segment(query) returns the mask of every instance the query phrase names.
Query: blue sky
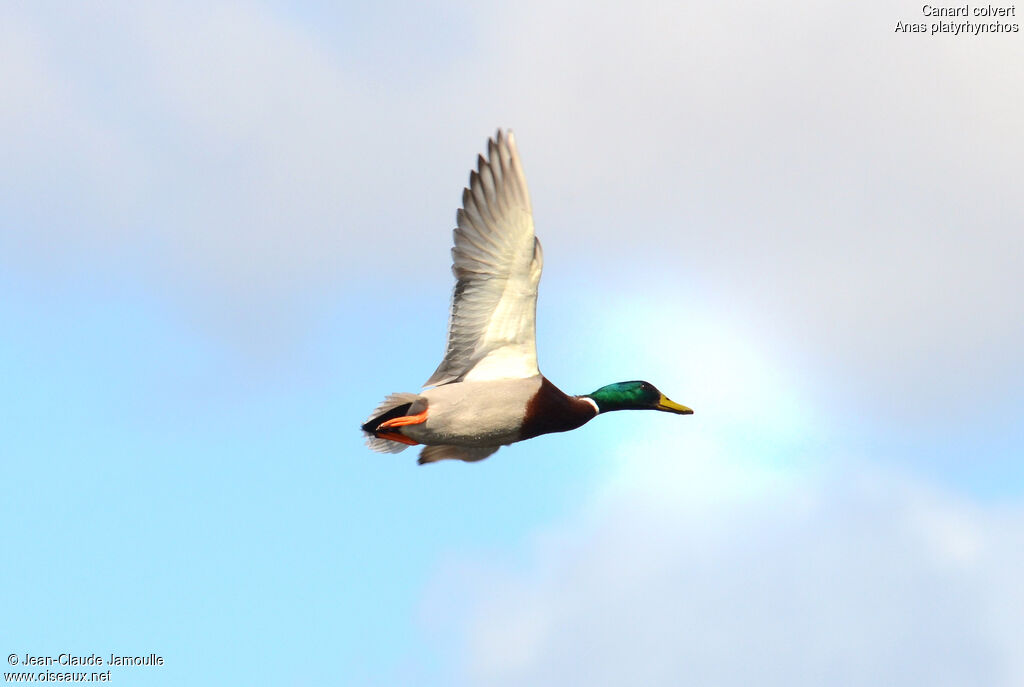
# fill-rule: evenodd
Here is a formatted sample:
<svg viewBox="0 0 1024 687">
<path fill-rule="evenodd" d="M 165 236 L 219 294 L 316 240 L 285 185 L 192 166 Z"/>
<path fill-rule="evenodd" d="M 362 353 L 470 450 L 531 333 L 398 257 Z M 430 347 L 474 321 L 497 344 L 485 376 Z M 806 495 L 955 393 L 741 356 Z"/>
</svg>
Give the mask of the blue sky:
<svg viewBox="0 0 1024 687">
<path fill-rule="evenodd" d="M 1024 313 L 1022 173 L 1024 101 L 1009 85 L 1024 77 L 1017 37 L 896 36 L 891 29 L 918 9 L 802 2 L 756 8 L 531 2 L 501 8 L 462 4 L 232 3 L 81 6 L 10 2 L 0 16 L 0 274 L 0 451 L 4 472 L 0 645 L 12 654 L 162 654 L 165 667 L 113 669 L 122 684 L 556 685 L 589 684 L 857 684 L 1014 685 L 1024 680 L 1024 540 Z M 579 394 L 616 380 L 646 378 L 697 414 L 615 413 L 576 431 L 505 448 L 482 464 L 416 467 L 413 452 L 382 456 L 366 451 L 356 427 L 387 392 L 416 390 L 442 355 L 450 285 L 450 228 L 469 168 L 498 125 L 516 129 L 546 260 L 538 313 L 539 364 L 556 385 Z"/>
</svg>

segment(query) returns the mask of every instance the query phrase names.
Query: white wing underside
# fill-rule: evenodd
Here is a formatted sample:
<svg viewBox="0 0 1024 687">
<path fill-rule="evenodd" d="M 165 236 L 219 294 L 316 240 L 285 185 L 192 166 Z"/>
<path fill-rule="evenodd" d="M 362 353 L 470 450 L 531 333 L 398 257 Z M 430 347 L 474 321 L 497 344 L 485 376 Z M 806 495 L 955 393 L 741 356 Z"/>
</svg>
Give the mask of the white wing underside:
<svg viewBox="0 0 1024 687">
<path fill-rule="evenodd" d="M 425 386 L 462 382 L 531 377 L 538 375 L 535 338 L 535 319 L 537 292 L 543 262 L 540 244 L 535 237 L 527 186 L 512 132 L 504 136 L 501 131 L 488 144 L 488 159 L 478 157 L 478 170 L 470 173 L 470 184 L 463 194 L 463 207 L 457 212 L 457 227 L 454 231 L 453 267 L 456 283 L 452 299 L 446 352 L 443 360 Z"/>
<path fill-rule="evenodd" d="M 473 447 L 446 445 L 434 445 L 424 447 L 417 462 L 421 465 L 448 459 L 455 459 L 467 462 L 474 462 L 482 460 L 497 451 L 501 447 Z"/>
</svg>

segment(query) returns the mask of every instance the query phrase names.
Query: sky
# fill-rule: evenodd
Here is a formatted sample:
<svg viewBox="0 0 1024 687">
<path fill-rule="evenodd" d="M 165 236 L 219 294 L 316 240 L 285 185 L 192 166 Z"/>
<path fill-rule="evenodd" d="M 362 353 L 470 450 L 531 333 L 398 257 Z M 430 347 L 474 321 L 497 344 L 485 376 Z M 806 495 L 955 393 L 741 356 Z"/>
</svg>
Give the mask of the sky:
<svg viewBox="0 0 1024 687">
<path fill-rule="evenodd" d="M 747 7 L 709 3 L 431 2 L 27 3 L 0 5 L 0 464 L 3 468 L 0 648 L 16 655 L 162 655 L 165 665 L 112 668 L 115 684 L 447 685 L 1019 685 L 1024 679 L 1024 250 L 1024 44 L 1019 35 L 901 35 L 897 21 L 924 21 L 916 4 L 797 1 Z M 450 231 L 468 172 L 498 126 L 515 129 L 545 256 L 537 322 L 540 369 L 566 392 L 584 393 L 616 380 L 647 379 L 696 414 L 613 413 L 578 430 L 506 447 L 483 463 L 416 466 L 414 451 L 382 456 L 366 450 L 358 426 L 386 393 L 417 390 L 442 356 L 450 290 Z"/>
</svg>

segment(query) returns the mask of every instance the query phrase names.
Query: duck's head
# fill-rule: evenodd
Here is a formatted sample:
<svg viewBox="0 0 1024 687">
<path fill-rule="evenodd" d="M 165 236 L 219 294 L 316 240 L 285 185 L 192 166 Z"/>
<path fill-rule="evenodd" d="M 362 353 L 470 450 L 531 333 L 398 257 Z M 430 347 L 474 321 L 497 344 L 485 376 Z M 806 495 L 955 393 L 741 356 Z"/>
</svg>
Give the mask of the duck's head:
<svg viewBox="0 0 1024 687">
<path fill-rule="evenodd" d="M 597 404 L 599 413 L 620 410 L 657 410 L 679 414 L 692 414 L 693 410 L 670 400 L 653 385 L 645 381 L 628 381 L 607 385 L 585 396 Z"/>
</svg>

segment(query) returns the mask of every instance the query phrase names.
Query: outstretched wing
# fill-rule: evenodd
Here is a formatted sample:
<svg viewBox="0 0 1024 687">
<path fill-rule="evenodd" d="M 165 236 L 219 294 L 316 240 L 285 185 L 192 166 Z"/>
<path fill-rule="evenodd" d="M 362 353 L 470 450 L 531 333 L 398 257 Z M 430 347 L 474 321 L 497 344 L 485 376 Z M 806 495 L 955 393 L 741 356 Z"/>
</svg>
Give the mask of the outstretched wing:
<svg viewBox="0 0 1024 687">
<path fill-rule="evenodd" d="M 535 237 L 528 190 L 512 132 L 505 135 L 499 130 L 495 138 L 488 141 L 488 159 L 478 157 L 478 170 L 470 173 L 470 184 L 463 194 L 463 207 L 457 212 L 457 227 L 454 231 L 453 270 L 456 280 L 451 307 L 446 353 L 443 360 L 424 386 L 439 385 L 455 382 L 531 377 L 538 374 L 535 338 L 535 319 L 537 291 L 543 263 L 540 244 Z"/>
</svg>

